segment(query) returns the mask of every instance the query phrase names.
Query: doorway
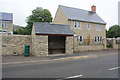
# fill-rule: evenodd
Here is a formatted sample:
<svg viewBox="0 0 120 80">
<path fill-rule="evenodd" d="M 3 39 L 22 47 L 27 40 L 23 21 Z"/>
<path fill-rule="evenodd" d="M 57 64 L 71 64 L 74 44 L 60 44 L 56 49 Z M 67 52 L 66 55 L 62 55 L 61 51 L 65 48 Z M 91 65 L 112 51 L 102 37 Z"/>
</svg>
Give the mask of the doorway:
<svg viewBox="0 0 120 80">
<path fill-rule="evenodd" d="M 87 45 L 90 45 L 90 36 L 87 36 Z"/>
<path fill-rule="evenodd" d="M 65 54 L 65 45 L 66 37 L 64 36 L 48 36 L 48 53 L 51 54 Z"/>
</svg>

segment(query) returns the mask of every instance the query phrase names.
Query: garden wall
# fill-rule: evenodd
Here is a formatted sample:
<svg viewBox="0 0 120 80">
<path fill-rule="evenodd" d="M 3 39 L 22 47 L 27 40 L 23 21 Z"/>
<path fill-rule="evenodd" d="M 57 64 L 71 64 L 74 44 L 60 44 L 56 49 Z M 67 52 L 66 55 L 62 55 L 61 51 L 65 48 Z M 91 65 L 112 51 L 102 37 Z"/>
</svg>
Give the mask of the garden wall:
<svg viewBox="0 0 120 80">
<path fill-rule="evenodd" d="M 17 54 L 22 55 L 24 52 L 24 46 L 27 45 L 31 45 L 32 41 L 31 36 L 29 35 L 3 35 L 2 38 L 2 55 L 19 55 Z"/>
</svg>

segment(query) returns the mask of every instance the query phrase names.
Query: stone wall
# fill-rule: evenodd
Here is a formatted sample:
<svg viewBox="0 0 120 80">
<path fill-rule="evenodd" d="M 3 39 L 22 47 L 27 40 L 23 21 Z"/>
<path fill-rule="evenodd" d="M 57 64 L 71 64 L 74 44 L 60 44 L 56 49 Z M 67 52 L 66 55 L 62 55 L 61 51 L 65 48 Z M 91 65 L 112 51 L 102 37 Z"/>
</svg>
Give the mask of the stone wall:
<svg viewBox="0 0 120 80">
<path fill-rule="evenodd" d="M 67 36 L 66 39 L 66 54 L 73 54 L 73 36 Z"/>
<path fill-rule="evenodd" d="M 48 36 L 44 36 L 40 35 L 38 36 L 32 36 L 32 54 L 35 56 L 48 56 Z"/>
<path fill-rule="evenodd" d="M 4 55 L 12 55 L 16 54 L 23 55 L 24 51 L 25 44 L 26 45 L 30 45 L 30 55 L 39 56 L 48 56 L 48 36 L 46 35 L 42 36 L 44 35 L 35 36 L 37 35 L 30 36 L 32 35 L 4 35 L 3 34 L 2 39 L 0 43 L 2 46 L 0 48 L 2 48 L 2 50 L 0 50 L 3 56 Z M 72 53 L 81 51 L 96 50 L 100 50 L 105 49 L 105 45 L 78 45 L 80 46 L 76 45 L 79 43 L 73 42 L 77 39 L 73 38 L 73 36 L 66 36 L 65 51 L 66 54 L 74 54 Z"/>
<path fill-rule="evenodd" d="M 24 46 L 26 45 L 30 45 L 31 46 L 32 41 L 31 40 L 31 36 L 25 35 L 3 35 L 2 38 L 2 55 L 12 55 L 17 54 L 22 55 L 24 52 Z"/>
</svg>

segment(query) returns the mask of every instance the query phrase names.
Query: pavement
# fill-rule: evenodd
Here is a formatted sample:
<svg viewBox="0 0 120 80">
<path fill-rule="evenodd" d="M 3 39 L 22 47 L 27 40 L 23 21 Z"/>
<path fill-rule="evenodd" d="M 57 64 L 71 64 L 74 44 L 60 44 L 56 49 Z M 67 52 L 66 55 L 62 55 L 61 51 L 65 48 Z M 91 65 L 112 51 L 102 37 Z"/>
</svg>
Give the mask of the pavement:
<svg viewBox="0 0 120 80">
<path fill-rule="evenodd" d="M 88 51 L 80 52 L 69 55 L 62 54 L 58 54 L 46 56 L 37 57 L 31 56 L 27 57 L 23 56 L 2 56 L 2 64 L 15 64 L 24 63 L 28 63 L 43 62 L 56 61 L 56 60 L 60 61 L 58 60 L 70 60 L 74 59 L 72 60 L 77 59 L 83 59 L 90 58 L 94 58 L 110 55 L 114 55 L 118 54 L 118 50 L 112 49 L 107 49 L 107 50 L 93 51 Z"/>
</svg>

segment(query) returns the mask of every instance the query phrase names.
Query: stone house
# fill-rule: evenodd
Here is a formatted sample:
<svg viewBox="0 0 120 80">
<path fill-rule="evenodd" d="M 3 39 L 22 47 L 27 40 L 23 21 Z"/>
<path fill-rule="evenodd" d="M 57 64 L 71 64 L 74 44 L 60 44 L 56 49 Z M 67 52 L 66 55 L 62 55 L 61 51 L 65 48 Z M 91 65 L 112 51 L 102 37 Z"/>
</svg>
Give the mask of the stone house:
<svg viewBox="0 0 120 80">
<path fill-rule="evenodd" d="M 73 33 L 70 27 L 71 26 L 60 24 L 53 24 L 49 23 L 35 22 L 37 23 L 33 23 L 32 36 L 32 48 L 31 52 L 35 54 L 32 55 L 39 56 L 46 56 L 50 54 L 72 54 L 73 52 Z"/>
<path fill-rule="evenodd" d="M 11 13 L 0 12 L 0 33 L 11 34 L 13 34 L 13 14 Z"/>
<path fill-rule="evenodd" d="M 96 12 L 96 6 L 91 6 L 91 11 L 84 10 L 71 7 L 70 7 L 59 5 L 58 9 L 57 10 L 56 14 L 53 21 L 54 24 L 64 24 L 69 25 L 74 33 L 74 52 L 88 50 L 98 50 L 106 48 L 105 46 L 106 46 L 104 39 L 106 38 L 106 23 L 100 18 Z"/>
</svg>

